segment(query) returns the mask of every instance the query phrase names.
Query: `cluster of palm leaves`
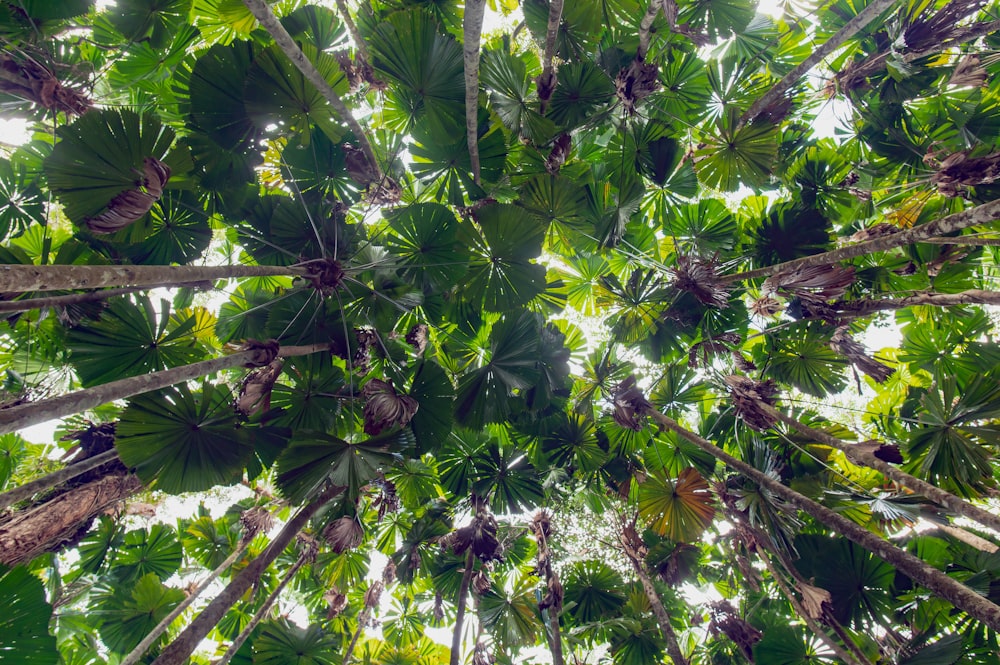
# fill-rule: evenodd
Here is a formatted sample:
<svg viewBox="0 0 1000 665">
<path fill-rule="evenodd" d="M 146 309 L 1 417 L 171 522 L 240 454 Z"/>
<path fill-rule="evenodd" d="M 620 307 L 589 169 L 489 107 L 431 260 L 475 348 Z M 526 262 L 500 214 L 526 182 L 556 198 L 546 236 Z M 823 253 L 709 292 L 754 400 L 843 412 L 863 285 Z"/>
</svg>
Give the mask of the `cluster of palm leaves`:
<svg viewBox="0 0 1000 665">
<path fill-rule="evenodd" d="M 25 118 L 32 135 L 0 156 L 0 598 L 0 663 L 336 665 L 541 662 L 638 664 L 993 663 L 1000 648 L 1000 520 L 995 510 L 1000 429 L 1000 347 L 996 345 L 1000 157 L 1000 4 L 978 0 L 792 2 L 767 15 L 748 0 L 339 0 L 335 3 L 250 0 L 0 0 L 0 107 L 5 118 Z M 30 443 L 25 428 L 48 423 L 52 444 Z M 874 349 L 880 328 L 899 343 Z"/>
</svg>

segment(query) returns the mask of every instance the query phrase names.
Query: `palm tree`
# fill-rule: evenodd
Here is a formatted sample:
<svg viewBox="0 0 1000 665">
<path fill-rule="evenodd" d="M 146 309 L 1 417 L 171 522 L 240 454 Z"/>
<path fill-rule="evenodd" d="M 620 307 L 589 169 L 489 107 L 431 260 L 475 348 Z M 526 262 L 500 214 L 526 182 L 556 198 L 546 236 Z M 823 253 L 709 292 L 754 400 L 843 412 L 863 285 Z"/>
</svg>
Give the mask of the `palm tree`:
<svg viewBox="0 0 1000 665">
<path fill-rule="evenodd" d="M 984 306 L 996 304 L 996 197 L 999 63 L 992 55 L 997 2 L 818 4 L 804 17 L 758 15 L 753 4 L 626 0 L 338 3 L 120 0 L 112 10 L 74 2 L 22 4 L 1 14 L 0 109 L 28 120 L 35 137 L 0 154 L 0 429 L 0 553 L 19 569 L 0 574 L 0 588 L 36 611 L 22 619 L 36 640 L 11 646 L 22 662 L 154 659 L 156 663 L 208 662 L 195 648 L 210 634 L 222 656 L 281 665 L 295 652 L 310 662 L 508 662 L 530 647 L 548 648 L 557 663 L 598 645 L 617 663 L 809 660 L 816 652 L 803 626 L 824 628 L 845 661 L 875 653 L 976 658 L 994 648 L 1000 614 L 987 592 L 1000 570 L 946 527 L 928 536 L 905 528 L 947 510 L 992 524 L 998 408 L 996 322 Z M 121 518 L 149 491 L 170 495 L 243 485 L 277 498 L 285 524 L 273 539 L 239 540 L 234 507 L 228 516 Z M 52 475 L 51 453 L 15 432 L 54 418 L 61 433 L 114 427 L 113 450 L 90 451 Z M 619 513 L 638 516 L 621 569 L 599 524 Z M 721 537 L 726 513 L 754 534 L 769 574 L 751 573 L 749 545 Z M 663 590 L 681 579 L 727 593 L 725 602 L 706 606 Z M 838 134 L 820 137 L 822 95 L 849 98 Z M 865 350 L 859 340 L 881 326 L 899 331 L 897 348 Z M 298 535 L 322 534 L 314 561 L 285 549 Z M 850 441 L 855 431 L 884 443 L 889 461 Z M 216 599 L 200 599 L 205 580 L 232 574 Z M 778 585 L 789 602 L 766 607 L 761 581 Z M 381 581 L 367 579 L 375 550 L 391 561 Z M 54 634 L 43 639 L 49 620 L 36 573 L 51 591 Z M 0 652 L 20 629 L 20 616 L 0 625 Z M 843 568 L 858 593 L 847 593 L 826 569 Z M 265 617 L 294 606 L 307 625 Z M 450 630 L 450 644 L 434 644 L 429 625 Z M 517 517 L 544 509 L 554 528 Z M 73 548 L 68 571 L 53 553 Z M 572 559 L 581 533 L 590 554 Z M 268 339 L 264 355 L 241 346 Z M 704 618 L 711 630 L 680 630 Z M 825 615 L 809 603 L 830 596 Z"/>
</svg>

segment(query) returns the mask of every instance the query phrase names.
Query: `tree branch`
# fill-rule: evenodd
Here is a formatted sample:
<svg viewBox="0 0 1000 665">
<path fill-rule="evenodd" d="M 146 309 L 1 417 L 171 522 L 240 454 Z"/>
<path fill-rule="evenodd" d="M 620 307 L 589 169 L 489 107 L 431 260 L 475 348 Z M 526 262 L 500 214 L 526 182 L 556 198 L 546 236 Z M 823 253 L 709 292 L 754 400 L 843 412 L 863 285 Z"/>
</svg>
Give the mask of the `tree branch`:
<svg viewBox="0 0 1000 665">
<path fill-rule="evenodd" d="M 320 93 L 340 116 L 355 136 L 371 167 L 376 172 L 376 180 L 382 179 L 382 172 L 372 147 L 362 127 L 343 101 L 317 69 L 313 63 L 307 59 L 301 49 L 274 15 L 265 0 L 243 0 L 245 5 L 274 39 L 278 46 L 305 77 Z"/>
<path fill-rule="evenodd" d="M 463 51 L 465 86 L 465 100 L 467 143 L 474 183 L 480 184 L 481 180 L 480 158 L 478 148 L 479 75 L 480 43 L 485 10 L 486 0 L 466 0 L 463 21 Z"/>
</svg>

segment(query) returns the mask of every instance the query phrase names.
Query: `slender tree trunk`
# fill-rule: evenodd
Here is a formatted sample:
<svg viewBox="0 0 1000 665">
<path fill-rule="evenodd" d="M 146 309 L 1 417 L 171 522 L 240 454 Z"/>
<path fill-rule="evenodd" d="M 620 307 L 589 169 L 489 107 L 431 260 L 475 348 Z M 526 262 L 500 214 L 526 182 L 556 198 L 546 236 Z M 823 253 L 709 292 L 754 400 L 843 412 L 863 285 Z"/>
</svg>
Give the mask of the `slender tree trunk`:
<svg viewBox="0 0 1000 665">
<path fill-rule="evenodd" d="M 640 22 L 639 31 L 639 45 L 637 51 L 637 57 L 643 61 L 646 57 L 651 39 L 651 28 L 656 18 L 663 9 L 663 5 L 662 0 L 650 0 L 647 9 Z"/>
<path fill-rule="evenodd" d="M 196 586 L 194 590 L 172 611 L 121 661 L 120 665 L 135 665 L 168 628 L 200 595 L 212 582 L 220 576 L 241 557 L 249 546 L 252 538 L 243 538 L 237 547 L 224 561 Z"/>
<path fill-rule="evenodd" d="M 103 477 L 71 489 L 37 506 L 18 512 L 0 526 L 0 565 L 13 566 L 28 562 L 40 554 L 57 549 L 61 544 L 76 537 L 83 526 L 110 507 L 134 494 L 142 485 L 142 481 L 130 474 L 116 474 Z"/>
<path fill-rule="evenodd" d="M 875 0 L 869 4 L 832 36 L 814 49 L 811 54 L 774 85 L 741 116 L 738 122 L 738 127 L 742 127 L 753 119 L 769 106 L 780 99 L 785 92 L 794 85 L 810 70 L 835 50 L 841 47 L 843 43 L 880 16 L 884 12 L 897 4 L 897 0 Z"/>
<path fill-rule="evenodd" d="M 356 24 L 351 16 L 345 0 L 335 0 L 341 16 L 351 35 L 360 58 L 366 63 L 370 63 L 370 60 L 366 44 L 362 38 Z"/>
<path fill-rule="evenodd" d="M 726 453 L 706 439 L 682 427 L 675 421 L 648 406 L 644 412 L 661 426 L 676 433 L 798 509 L 803 511 L 834 532 L 845 537 L 878 556 L 918 583 L 924 586 L 959 609 L 996 630 L 1000 630 L 1000 607 L 920 559 L 893 545 L 855 523 L 784 485 L 748 464 Z"/>
<path fill-rule="evenodd" d="M 1000 238 L 985 238 L 975 234 L 943 238 L 929 238 L 919 242 L 929 244 L 952 245 L 987 246 L 1000 246 Z M 1000 23 L 997 28 L 1000 29 Z"/>
<path fill-rule="evenodd" d="M 961 292 L 949 294 L 943 293 L 918 293 L 908 296 L 893 298 L 844 300 L 831 303 L 829 307 L 841 313 L 853 316 L 865 316 L 880 311 L 892 311 L 917 306 L 948 307 L 967 304 L 1000 305 L 1000 292 L 976 289 L 972 289 Z"/>
<path fill-rule="evenodd" d="M 5 301 L 0 301 L 0 312 L 22 312 L 45 308 L 61 307 L 102 301 L 114 297 L 147 290 L 148 287 L 121 287 L 88 292 L 65 295 Z M 196 282 L 188 285 L 181 284 L 176 286 L 193 286 L 201 283 Z"/>
<path fill-rule="evenodd" d="M 337 113 L 355 136 L 378 180 L 382 179 L 382 173 L 371 144 L 364 130 L 343 101 L 317 69 L 313 63 L 307 59 L 301 49 L 278 20 L 265 0 L 242 0 L 246 6 L 275 41 L 282 51 L 324 98 Z"/>
<path fill-rule="evenodd" d="M 540 101 L 539 111 L 541 115 L 545 114 L 549 99 L 557 83 L 557 78 L 554 66 L 554 58 L 563 8 L 564 0 L 549 0 L 549 11 L 546 34 L 546 39 L 543 53 L 542 72 L 538 78 L 536 84 Z"/>
<path fill-rule="evenodd" d="M 42 491 L 51 488 L 118 458 L 117 451 L 111 450 L 80 461 L 14 488 L 0 495 L 0 511 L 13 504 L 25 500 Z"/>
<path fill-rule="evenodd" d="M 876 54 L 842 72 L 837 78 L 839 84 L 845 88 L 850 89 L 861 83 L 869 77 L 884 70 L 890 57 L 900 57 L 905 64 L 936 54 L 960 44 L 1000 31 L 1000 21 L 989 21 L 987 22 L 977 22 L 955 31 L 949 39 L 940 40 L 937 44 L 921 50 L 904 53 L 901 56 L 897 53 L 888 51 Z"/>
<path fill-rule="evenodd" d="M 886 251 L 930 238 L 944 235 L 973 226 L 988 224 L 1000 218 L 1000 200 L 996 200 L 949 215 L 940 219 L 891 234 L 827 252 L 813 255 L 775 265 L 739 273 L 721 276 L 720 280 L 727 283 L 769 276 L 776 273 L 814 266 L 827 265 L 859 256 L 879 252 Z"/>
<path fill-rule="evenodd" d="M 345 490 L 344 486 L 330 486 L 320 493 L 314 501 L 301 508 L 291 520 L 289 520 L 262 553 L 247 565 L 207 607 L 182 631 L 180 635 L 163 650 L 152 665 L 184 665 L 198 645 L 218 623 L 226 613 L 260 577 L 264 570 L 273 563 L 285 548 L 306 525 L 311 517 L 322 507 Z"/>
<path fill-rule="evenodd" d="M 242 366 L 253 361 L 259 350 L 251 349 L 226 356 L 119 380 L 34 403 L 24 404 L 0 410 L 0 434 L 8 433 L 50 420 L 60 418 L 91 409 L 106 403 L 163 388 L 223 370 Z M 329 349 L 329 344 L 314 344 L 314 345 L 282 347 L 278 353 L 279 357 L 306 355 Z"/>
<path fill-rule="evenodd" d="M 457 665 L 461 662 L 462 640 L 462 634 L 468 595 L 474 568 L 475 555 L 470 545 L 467 554 L 457 602 L 456 616 L 449 665 Z"/>
<path fill-rule="evenodd" d="M 646 571 L 642 562 L 629 557 L 649 601 L 666 644 L 666 650 L 674 665 L 689 665 L 684 657 L 675 633 L 670 622 L 670 617 L 657 592 L 655 586 Z"/>
<path fill-rule="evenodd" d="M 32 265 L 6 264 L 0 266 L 0 293 L 21 293 L 25 292 L 94 289 L 110 287 L 169 287 L 222 279 L 262 276 L 300 276 L 308 274 L 307 268 L 299 266 L 156 266 L 144 265 L 126 266 L 104 265 Z"/>
<path fill-rule="evenodd" d="M 853 650 L 849 651 L 826 633 L 822 626 L 813 619 L 774 566 L 766 552 L 758 552 L 759 558 L 764 564 L 771 576 L 798 616 L 803 619 L 810 630 L 818 637 L 843 661 L 849 665 L 872 665 L 870 660 L 858 651 Z M 850 645 L 857 649 L 852 641 Z"/>
<path fill-rule="evenodd" d="M 844 453 L 848 460 L 857 465 L 871 468 L 877 470 L 890 480 L 927 498 L 943 506 L 954 514 L 974 520 L 987 527 L 1000 531 L 1000 516 L 970 503 L 930 483 L 913 476 L 876 457 L 872 451 L 861 448 L 859 444 L 851 444 L 820 430 L 811 427 L 764 403 L 758 403 L 759 407 L 765 412 L 815 441 L 832 447 Z"/>
<path fill-rule="evenodd" d="M 983 552 L 994 553 L 1000 549 L 996 544 L 980 536 L 965 529 L 951 525 L 931 523 L 943 532 L 952 537 Z"/>
<path fill-rule="evenodd" d="M 466 0 L 463 21 L 463 50 L 465 85 L 465 97 L 467 144 L 470 157 L 473 178 L 476 184 L 480 184 L 481 180 L 480 158 L 478 148 L 479 75 L 480 44 L 486 0 Z"/>
<path fill-rule="evenodd" d="M 284 589 L 301 567 L 305 564 L 308 557 L 303 553 L 298 558 L 295 563 L 284 576 L 276 587 L 267 598 L 238 636 L 234 640 L 223 655 L 214 665 L 227 665 L 239 650 L 254 630 L 270 611 L 272 607 Z M 124 662 L 120 665 L 134 665 Z"/>
</svg>

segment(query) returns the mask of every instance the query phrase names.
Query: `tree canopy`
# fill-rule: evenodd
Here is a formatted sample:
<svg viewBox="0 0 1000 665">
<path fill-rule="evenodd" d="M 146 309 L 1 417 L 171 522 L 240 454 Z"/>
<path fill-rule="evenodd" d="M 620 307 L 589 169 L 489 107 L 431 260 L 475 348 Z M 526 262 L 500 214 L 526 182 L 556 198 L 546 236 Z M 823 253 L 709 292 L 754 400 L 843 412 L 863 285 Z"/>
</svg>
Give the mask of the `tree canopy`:
<svg viewBox="0 0 1000 665">
<path fill-rule="evenodd" d="M 759 665 L 996 663 L 1000 625 L 1000 347 L 997 343 L 1000 261 L 1000 5 L 992 0 L 790 2 L 765 12 L 750 0 L 382 0 L 324 3 L 296 0 L 0 0 L 0 109 L 29 128 L 26 140 L 0 145 L 0 597 L 0 665 L 238 664 L 269 665 L 568 663 Z M 52 444 L 31 443 L 19 432 L 48 422 Z"/>
</svg>

